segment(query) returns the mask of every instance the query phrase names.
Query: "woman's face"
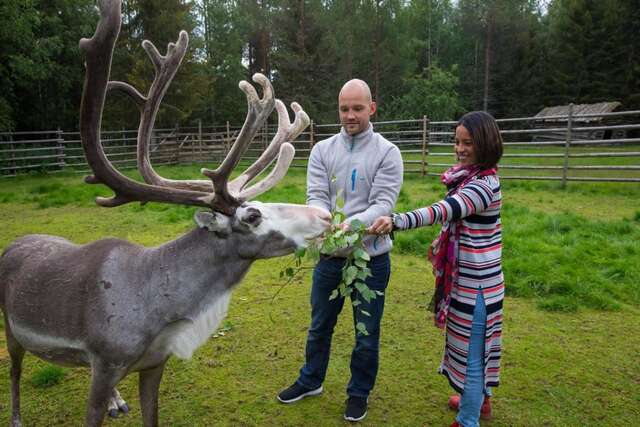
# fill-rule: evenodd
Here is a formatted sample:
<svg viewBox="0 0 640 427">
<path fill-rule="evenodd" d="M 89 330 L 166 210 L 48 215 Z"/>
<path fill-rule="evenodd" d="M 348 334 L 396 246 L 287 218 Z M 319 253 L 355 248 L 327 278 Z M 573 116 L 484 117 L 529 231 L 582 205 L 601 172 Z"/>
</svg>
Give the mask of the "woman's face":
<svg viewBox="0 0 640 427">
<path fill-rule="evenodd" d="M 477 162 L 477 157 L 474 143 L 468 130 L 463 126 L 461 125 L 456 128 L 454 150 L 456 157 L 460 165 L 467 166 L 475 165 Z"/>
</svg>

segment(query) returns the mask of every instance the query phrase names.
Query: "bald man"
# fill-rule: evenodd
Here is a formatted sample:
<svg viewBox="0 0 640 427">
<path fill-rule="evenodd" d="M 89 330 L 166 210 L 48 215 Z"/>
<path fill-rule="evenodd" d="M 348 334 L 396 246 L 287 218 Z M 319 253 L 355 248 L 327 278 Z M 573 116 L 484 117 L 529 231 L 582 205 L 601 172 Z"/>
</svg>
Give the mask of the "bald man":
<svg viewBox="0 0 640 427">
<path fill-rule="evenodd" d="M 372 101 L 370 89 L 364 81 L 356 79 L 347 82 L 340 91 L 338 99 L 339 115 L 342 127 L 339 133 L 315 145 L 311 151 L 307 174 L 307 204 L 335 211 L 338 197 L 344 200 L 342 211 L 347 218 L 341 226 L 347 229 L 351 222 L 357 219 L 369 227 L 378 216 L 392 214 L 402 183 L 403 165 L 399 149 L 373 130 L 370 118 L 376 111 L 376 103 Z M 366 235 L 364 245 L 371 258 L 367 265 L 373 275 L 365 280 L 371 290 L 380 291 L 377 297 L 367 302 L 355 292 L 350 296 L 352 301 L 360 300 L 359 311 L 352 305 L 356 342 L 351 358 L 351 378 L 346 389 L 348 397 L 344 417 L 348 421 L 360 421 L 367 415 L 368 397 L 374 385 L 378 369 L 380 328 L 385 298 L 384 293 L 389 280 L 391 267 L 389 253 L 392 243 L 388 235 Z M 340 284 L 345 258 L 338 255 L 322 256 L 314 270 L 311 294 L 311 324 L 307 335 L 305 362 L 295 383 L 277 396 L 282 403 L 293 403 L 305 397 L 321 394 L 329 360 L 332 336 L 338 316 L 344 306 L 344 298 L 340 297 L 330 300 L 330 295 Z M 365 324 L 368 335 L 360 334 L 355 328 L 357 321 Z M 368 312 L 370 316 L 363 315 L 361 311 Z"/>
</svg>

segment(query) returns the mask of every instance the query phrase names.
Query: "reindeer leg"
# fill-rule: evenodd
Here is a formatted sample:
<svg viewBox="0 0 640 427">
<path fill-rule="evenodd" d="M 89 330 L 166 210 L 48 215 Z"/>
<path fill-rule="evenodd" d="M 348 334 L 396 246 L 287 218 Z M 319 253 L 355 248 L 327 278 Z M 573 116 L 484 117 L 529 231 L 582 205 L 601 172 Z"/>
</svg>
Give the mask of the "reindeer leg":
<svg viewBox="0 0 640 427">
<path fill-rule="evenodd" d="M 101 360 L 97 360 L 92 365 L 92 379 L 85 421 L 86 427 L 98 427 L 102 425 L 110 397 L 115 386 L 126 374 L 126 370 L 122 367 L 114 367 Z"/>
<path fill-rule="evenodd" d="M 121 397 L 120 393 L 114 388 L 115 401 L 118 408 L 122 413 L 127 414 L 129 413 L 129 409 L 128 405 L 125 400 Z"/>
<path fill-rule="evenodd" d="M 117 418 L 119 414 L 118 408 L 113 391 L 112 394 L 109 398 L 107 408 L 107 413 L 109 417 L 113 418 Z M 115 389 L 112 390 L 115 391 Z"/>
<path fill-rule="evenodd" d="M 22 363 L 25 352 L 25 350 L 12 335 L 7 317 L 5 315 L 5 325 L 8 351 L 11 359 L 11 379 L 12 409 L 12 414 L 11 427 L 22 427 L 20 412 L 20 383 Z"/>
<path fill-rule="evenodd" d="M 114 388 L 109 399 L 107 411 L 108 415 L 112 418 L 117 418 L 119 415 L 119 411 L 127 415 L 129 411 L 129 408 L 126 402 L 121 396 L 117 389 Z"/>
<path fill-rule="evenodd" d="M 144 427 L 154 427 L 158 426 L 158 400 L 159 388 L 166 360 L 160 364 L 154 368 L 139 372 L 139 390 L 143 422 Z"/>
</svg>

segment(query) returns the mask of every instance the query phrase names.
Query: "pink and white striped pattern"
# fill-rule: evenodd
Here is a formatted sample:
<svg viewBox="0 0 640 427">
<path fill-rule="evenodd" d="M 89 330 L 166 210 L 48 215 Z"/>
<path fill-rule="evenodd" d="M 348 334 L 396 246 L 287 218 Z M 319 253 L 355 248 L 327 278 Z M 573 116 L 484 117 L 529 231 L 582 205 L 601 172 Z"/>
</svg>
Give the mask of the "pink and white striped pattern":
<svg viewBox="0 0 640 427">
<path fill-rule="evenodd" d="M 451 292 L 451 302 L 448 313 L 446 346 L 440 370 L 449 380 L 453 388 L 461 393 L 464 388 L 471 324 L 477 293 L 482 292 L 487 310 L 487 320 L 485 338 L 485 386 L 490 387 L 497 386 L 499 382 L 504 289 L 504 279 L 501 266 L 502 239 L 500 213 L 501 205 L 501 193 L 499 179 L 495 174 L 474 179 L 443 200 L 432 205 L 399 215 L 395 221 L 398 228 L 407 229 L 440 223 L 445 227 L 454 226 L 459 228 L 458 257 L 458 278 Z"/>
</svg>

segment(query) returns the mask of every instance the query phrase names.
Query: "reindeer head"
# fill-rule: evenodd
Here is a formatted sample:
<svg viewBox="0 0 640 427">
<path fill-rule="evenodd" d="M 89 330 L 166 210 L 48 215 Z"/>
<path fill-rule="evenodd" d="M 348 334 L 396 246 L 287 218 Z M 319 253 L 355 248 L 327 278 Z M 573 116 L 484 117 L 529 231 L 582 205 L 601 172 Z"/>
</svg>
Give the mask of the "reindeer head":
<svg viewBox="0 0 640 427">
<path fill-rule="evenodd" d="M 215 238 L 233 240 L 227 247 L 236 249 L 239 258 L 252 259 L 267 258 L 285 255 L 292 252 L 296 249 L 306 247 L 309 241 L 319 236 L 329 227 L 331 218 L 330 213 L 321 208 L 290 204 L 247 202 L 236 209 L 235 213 L 230 216 L 219 213 L 207 211 L 196 212 L 195 220 L 199 227 L 215 234 Z"/>
<path fill-rule="evenodd" d="M 109 81 L 112 54 L 121 24 L 120 2 L 102 0 L 100 21 L 93 38 L 80 40 L 80 48 L 86 52 L 86 75 L 82 99 L 80 126 L 83 150 L 94 175 L 84 179 L 89 183 L 104 183 L 116 193 L 112 198 L 97 198 L 97 203 L 102 206 L 111 207 L 135 201 L 152 201 L 206 207 L 211 211 L 198 213 L 195 218 L 199 226 L 215 233 L 218 238 L 253 239 L 259 243 L 241 246 L 248 257 L 265 257 L 282 255 L 304 245 L 306 238 L 315 237 L 329 226 L 329 213 L 320 208 L 282 204 L 265 204 L 247 201 L 267 191 L 283 178 L 293 158 L 295 150 L 289 142 L 295 139 L 309 124 L 309 117 L 296 102 L 291 105 L 296 118 L 291 124 L 285 104 L 274 98 L 272 85 L 263 74 L 255 74 L 252 79 L 262 87 L 263 97 L 259 96 L 253 86 L 244 80 L 238 84 L 247 97 L 248 110 L 245 122 L 227 156 L 216 170 L 201 169 L 208 180 L 169 180 L 158 175 L 150 163 L 149 148 L 153 126 L 160 103 L 186 52 L 188 41 L 187 33 L 182 30 L 176 43 L 169 43 L 166 56 L 162 56 L 151 42 L 145 40 L 142 45 L 155 67 L 156 75 L 146 97 L 126 82 Z M 138 137 L 137 159 L 138 168 L 146 184 L 132 180 L 118 172 L 106 157 L 100 139 L 100 127 L 106 92 L 111 89 L 119 90 L 130 96 L 139 107 L 141 116 Z M 229 182 L 229 177 L 256 134 L 275 107 L 278 113 L 278 131 L 267 148 L 255 162 L 235 179 Z M 247 185 L 277 159 L 276 163 L 269 175 L 252 185 Z"/>
</svg>

